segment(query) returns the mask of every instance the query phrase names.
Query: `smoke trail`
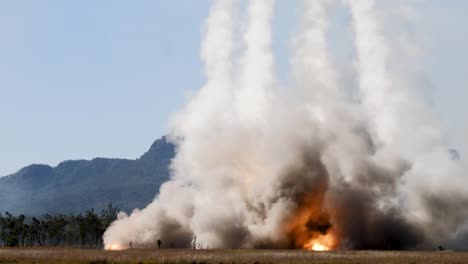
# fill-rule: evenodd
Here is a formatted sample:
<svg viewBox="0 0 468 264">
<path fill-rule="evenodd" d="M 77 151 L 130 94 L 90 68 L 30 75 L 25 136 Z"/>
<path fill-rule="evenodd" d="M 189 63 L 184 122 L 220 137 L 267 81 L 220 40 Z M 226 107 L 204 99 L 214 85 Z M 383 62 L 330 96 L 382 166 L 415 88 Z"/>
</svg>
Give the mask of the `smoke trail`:
<svg viewBox="0 0 468 264">
<path fill-rule="evenodd" d="M 245 118 L 249 117 L 258 120 L 263 118 L 266 113 L 275 80 L 275 76 L 274 61 L 272 53 L 272 22 L 274 10 L 274 0 L 250 0 L 247 12 L 247 30 L 244 37 L 245 47 L 245 53 L 241 61 L 238 84 L 239 88 L 236 93 L 237 109 L 241 118 Z"/>
<path fill-rule="evenodd" d="M 330 60 L 328 51 L 327 34 L 329 28 L 328 21 L 328 13 L 335 0 L 326 0 L 324 1 L 303 1 L 302 9 L 304 13 L 301 20 L 299 34 L 296 36 L 294 46 L 294 58 L 292 64 L 296 80 L 296 86 L 307 86 L 302 88 L 313 97 L 326 96 L 321 93 L 332 93 L 337 98 L 337 92 L 336 74 Z M 315 101 L 319 102 L 321 98 L 316 98 Z M 312 72 L 317 74 L 310 74 Z"/>
<path fill-rule="evenodd" d="M 421 75 L 415 70 L 420 67 L 412 60 L 415 56 L 409 52 L 414 50 L 413 41 L 406 35 L 401 34 L 391 39 L 387 37 L 383 25 L 385 16 L 374 0 L 348 0 L 353 19 L 353 26 L 355 33 L 355 43 L 358 55 L 358 70 L 362 102 L 369 119 L 371 135 L 377 146 L 375 158 L 377 162 L 391 164 L 400 159 L 410 164 L 411 168 L 399 180 L 398 190 L 400 202 L 397 206 L 407 218 L 425 229 L 426 241 L 446 241 L 451 239 L 451 232 L 461 227 L 467 215 L 466 210 L 449 210 L 450 205 L 465 204 L 468 198 L 464 191 L 454 185 L 465 184 L 463 168 L 467 165 L 452 162 L 447 155 L 448 148 L 444 143 L 438 123 L 417 90 L 421 85 Z M 446 219 L 458 219 L 444 224 L 439 223 L 441 209 L 437 204 L 445 204 L 447 211 Z M 441 175 L 447 182 L 440 184 Z M 457 196 L 456 202 L 449 197 Z M 393 39 L 401 39 L 397 44 Z M 399 32 L 403 32 L 399 27 Z"/>
<path fill-rule="evenodd" d="M 374 0 L 357 1 L 353 0 L 347 0 L 353 17 L 353 28 L 355 32 L 355 44 L 357 51 L 357 64 L 362 103 L 365 109 L 369 119 L 372 136 L 377 143 L 380 151 L 390 153 L 400 153 L 404 159 L 413 160 L 422 154 L 433 150 L 434 146 L 443 146 L 439 126 L 419 93 L 421 85 L 417 80 L 423 78 L 415 72 L 411 72 L 411 65 L 418 69 L 417 62 L 410 60 L 416 56 L 409 52 L 411 48 L 403 46 L 412 46 L 414 41 L 403 33 L 392 38 L 387 37 L 389 29 L 385 28 L 385 15 Z M 406 40 L 398 43 L 393 40 L 398 38 Z M 404 32 L 400 27 L 396 31 Z M 402 5 L 397 0 L 396 5 Z M 388 21 L 387 27 L 393 21 Z M 414 133 L 417 129 L 418 133 Z"/>
<path fill-rule="evenodd" d="M 206 21 L 202 49 L 202 58 L 205 64 L 206 85 L 196 94 L 184 111 L 175 116 L 173 123 L 175 137 L 180 137 L 186 142 L 183 148 L 179 148 L 179 152 L 191 153 L 196 152 L 207 135 L 212 129 L 207 130 L 209 122 L 215 124 L 224 118 L 222 114 L 230 103 L 231 97 L 230 85 L 232 81 L 232 56 L 234 39 L 233 28 L 234 4 L 236 0 L 216 0 Z M 174 179 L 162 185 L 159 194 L 151 204 L 141 211 L 137 209 L 129 216 L 122 213 L 117 220 L 105 233 L 103 238 L 107 248 L 126 248 L 132 241 L 136 246 L 153 245 L 159 239 L 163 241 L 169 241 L 175 247 L 185 247 L 190 246 L 193 234 L 190 225 L 189 220 L 193 215 L 194 206 L 192 202 L 196 193 L 192 182 L 196 183 L 201 176 L 197 172 L 196 164 L 191 163 L 189 159 L 183 161 L 184 155 L 178 154 L 179 162 L 186 166 L 179 166 Z M 185 170 L 189 170 L 191 174 L 185 174 Z M 172 196 L 176 192 L 177 198 Z M 190 137 L 184 138 L 190 133 Z"/>
<path fill-rule="evenodd" d="M 205 22 L 204 31 L 204 36 L 201 53 L 201 57 L 205 68 L 204 70 L 207 82 L 185 109 L 175 116 L 172 126 L 177 129 L 176 133 L 183 135 L 188 134 L 192 130 L 206 129 L 206 119 L 215 118 L 216 113 L 223 112 L 232 101 L 233 63 L 234 37 L 233 26 L 234 6 L 235 0 L 217 0 L 214 3 L 209 16 Z"/>
<path fill-rule="evenodd" d="M 361 155 L 349 155 L 354 152 L 367 153 L 369 147 L 366 133 L 362 128 L 363 122 L 358 115 L 358 108 L 349 102 L 342 94 L 344 89 L 339 87 L 338 75 L 329 54 L 327 35 L 329 28 L 328 22 L 331 9 L 338 2 L 334 0 L 311 1 L 303 0 L 303 13 L 300 24 L 300 33 L 295 37 L 294 54 L 292 63 L 295 79 L 294 87 L 298 90 L 298 101 L 293 104 L 305 107 L 305 111 L 311 120 L 310 126 L 319 125 L 320 129 L 313 132 L 323 142 L 327 142 L 327 147 L 324 151 L 324 160 L 328 163 L 340 163 L 333 165 L 329 164 L 329 167 L 338 168 L 342 171 L 333 173 L 348 176 L 352 175 L 351 168 L 356 161 L 352 159 Z M 356 135 L 356 130 L 362 131 Z"/>
</svg>

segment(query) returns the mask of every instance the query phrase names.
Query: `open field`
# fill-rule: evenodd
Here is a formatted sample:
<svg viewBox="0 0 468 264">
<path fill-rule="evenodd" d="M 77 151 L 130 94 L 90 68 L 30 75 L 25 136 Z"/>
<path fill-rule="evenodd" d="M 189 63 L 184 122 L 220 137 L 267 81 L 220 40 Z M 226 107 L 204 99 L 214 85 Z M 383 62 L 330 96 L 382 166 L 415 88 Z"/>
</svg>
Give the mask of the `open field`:
<svg viewBox="0 0 468 264">
<path fill-rule="evenodd" d="M 110 251 L 64 248 L 24 248 L 20 249 L 0 248 L 0 263 L 195 263 L 199 264 L 204 263 L 222 263 L 227 264 L 248 263 L 252 264 L 257 263 L 342 263 L 396 263 L 400 264 L 433 263 L 468 263 L 468 253 L 446 252 L 405 252 L 383 251 L 345 251 L 323 252 L 272 250 L 169 250 L 143 249 L 135 249 L 123 251 Z"/>
</svg>

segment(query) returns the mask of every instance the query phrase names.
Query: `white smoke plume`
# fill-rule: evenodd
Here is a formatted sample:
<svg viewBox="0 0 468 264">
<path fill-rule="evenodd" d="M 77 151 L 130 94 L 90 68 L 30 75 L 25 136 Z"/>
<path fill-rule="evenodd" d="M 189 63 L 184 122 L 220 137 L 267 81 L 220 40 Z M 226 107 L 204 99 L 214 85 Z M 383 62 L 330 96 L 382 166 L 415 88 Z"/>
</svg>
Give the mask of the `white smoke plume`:
<svg viewBox="0 0 468 264">
<path fill-rule="evenodd" d="M 404 174 L 400 186 L 400 199 L 404 199 L 399 207 L 406 209 L 404 213 L 415 222 L 425 222 L 426 235 L 440 240 L 450 232 L 458 232 L 453 227 L 459 225 L 466 217 L 467 212 L 463 209 L 452 210 L 451 206 L 460 207 L 460 204 L 466 204 L 466 190 L 462 186 L 466 185 L 466 164 L 455 162 L 447 158 L 447 147 L 445 143 L 438 123 L 420 94 L 423 76 L 416 70 L 421 67 L 414 60 L 415 44 L 402 30 L 393 40 L 385 36 L 383 25 L 385 16 L 379 8 L 375 0 L 348 0 L 353 19 L 353 24 L 358 60 L 358 67 L 362 104 L 366 111 L 369 122 L 369 130 L 375 143 L 378 147 L 375 156 L 381 163 L 397 157 L 411 163 L 411 169 Z M 434 215 L 441 213 L 433 210 L 443 210 L 438 203 L 448 203 L 445 219 L 453 218 L 458 219 L 458 223 L 448 224 Z"/>
<path fill-rule="evenodd" d="M 205 26 L 202 53 L 207 81 L 185 108 L 173 117 L 170 138 L 177 146 L 177 153 L 172 163 L 172 179 L 161 187 L 154 201 L 142 210 L 137 209 L 129 215 L 122 213 L 103 235 L 107 250 L 127 248 L 130 243 L 137 247 L 152 246 L 160 239 L 165 247 L 191 247 L 194 236 L 199 246 L 214 248 L 400 249 L 430 248 L 439 243 L 446 243 L 454 248 L 463 248 L 468 237 L 466 180 L 466 163 L 462 160 L 451 160 L 438 123 L 421 94 L 421 88 L 424 84 L 417 62 L 415 43 L 401 27 L 393 31 L 389 28 L 398 17 L 390 15 L 374 0 L 302 0 L 303 13 L 295 39 L 291 62 L 294 79 L 290 89 L 282 89 L 276 80 L 272 43 L 274 0 L 248 0 L 246 28 L 242 38 L 244 51 L 238 62 L 235 49 L 238 38 L 235 27 L 239 0 L 215 0 Z M 351 85 L 342 83 L 330 55 L 328 38 L 330 12 L 337 5 L 346 5 L 351 13 L 356 52 L 356 70 L 359 102 L 347 97 Z"/>
</svg>

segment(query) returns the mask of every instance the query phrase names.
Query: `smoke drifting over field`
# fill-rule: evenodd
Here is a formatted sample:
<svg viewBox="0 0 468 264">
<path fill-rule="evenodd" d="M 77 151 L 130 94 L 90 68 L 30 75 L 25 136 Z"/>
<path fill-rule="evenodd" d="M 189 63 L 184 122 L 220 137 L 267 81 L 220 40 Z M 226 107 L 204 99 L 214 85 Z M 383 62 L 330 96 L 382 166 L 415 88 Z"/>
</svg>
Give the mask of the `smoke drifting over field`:
<svg viewBox="0 0 468 264">
<path fill-rule="evenodd" d="M 399 1 L 345 0 L 304 0 L 291 59 L 293 81 L 288 89 L 281 88 L 276 79 L 272 43 L 273 0 L 250 0 L 247 7 L 245 31 L 239 38 L 236 27 L 240 3 L 235 0 L 215 0 L 205 25 L 202 53 L 207 81 L 190 102 L 172 121 L 171 139 L 177 144 L 177 153 L 172 165 L 172 180 L 162 185 L 158 197 L 143 210 L 136 210 L 130 215 L 121 214 L 103 236 L 107 248 L 127 248 L 130 242 L 135 246 L 153 246 L 159 238 L 165 246 L 190 247 L 193 236 L 201 246 L 213 248 L 304 248 L 317 250 L 330 249 L 396 249 L 433 248 L 440 243 L 459 248 L 466 246 L 468 203 L 466 161 L 451 159 L 438 123 L 421 95 L 425 82 L 418 65 L 416 44 L 405 30 L 403 18 L 383 7 L 387 3 L 398 6 L 398 10 L 405 10 Z M 330 11 L 338 5 L 344 5 L 350 10 L 356 55 L 355 66 L 355 83 L 344 84 L 330 57 L 327 37 Z M 239 41 L 243 43 L 243 53 L 239 56 L 236 48 Z"/>
</svg>

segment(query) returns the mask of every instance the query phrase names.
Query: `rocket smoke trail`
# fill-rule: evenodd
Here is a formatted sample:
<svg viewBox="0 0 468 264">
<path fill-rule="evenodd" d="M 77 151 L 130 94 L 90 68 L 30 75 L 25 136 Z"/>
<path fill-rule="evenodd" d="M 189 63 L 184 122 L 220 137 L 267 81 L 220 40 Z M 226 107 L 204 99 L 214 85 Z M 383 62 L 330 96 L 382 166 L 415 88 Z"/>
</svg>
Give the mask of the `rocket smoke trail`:
<svg viewBox="0 0 468 264">
<path fill-rule="evenodd" d="M 468 198 L 465 160 L 451 160 L 439 124 L 421 95 L 422 78 L 416 58 L 412 53 L 415 45 L 402 28 L 391 31 L 388 27 L 398 27 L 397 18 L 381 6 L 387 1 L 363 0 L 303 0 L 298 31 L 295 36 L 291 61 L 293 80 L 290 89 L 282 89 L 276 80 L 272 38 L 275 0 L 249 0 L 246 14 L 246 28 L 241 37 L 235 27 L 240 3 L 235 0 L 215 0 L 205 24 L 202 51 L 206 83 L 194 96 L 185 108 L 172 117 L 170 139 L 177 145 L 177 153 L 171 164 L 172 179 L 163 184 L 153 202 L 143 209 L 136 209 L 129 215 L 122 213 L 104 234 L 105 249 L 124 249 L 131 243 L 138 247 L 154 246 L 157 240 L 174 247 L 190 247 L 194 236 L 200 246 L 214 248 L 291 248 L 320 250 L 343 249 L 410 249 L 433 248 L 441 242 L 455 249 L 466 249 L 468 238 Z M 355 69 L 359 101 L 351 100 L 348 95 L 353 85 L 340 82 L 340 74 L 331 58 L 328 40 L 330 13 L 338 4 L 349 8 L 356 52 Z M 242 41 L 243 53 L 238 57 L 235 46 Z M 401 1 L 391 1 L 398 6 Z"/>
</svg>

